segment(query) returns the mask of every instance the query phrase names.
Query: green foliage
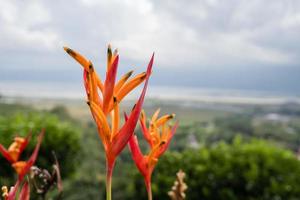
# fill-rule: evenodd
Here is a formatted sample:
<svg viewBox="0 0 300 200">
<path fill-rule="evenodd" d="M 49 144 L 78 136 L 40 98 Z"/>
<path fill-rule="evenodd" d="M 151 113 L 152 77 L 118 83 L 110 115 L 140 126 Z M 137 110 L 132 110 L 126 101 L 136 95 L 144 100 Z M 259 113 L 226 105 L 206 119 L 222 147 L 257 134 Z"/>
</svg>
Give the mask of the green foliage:
<svg viewBox="0 0 300 200">
<path fill-rule="evenodd" d="M 65 178 L 72 175 L 78 163 L 78 154 L 80 151 L 80 140 L 79 129 L 77 125 L 61 121 L 54 115 L 43 112 L 30 112 L 26 114 L 15 114 L 8 117 L 0 116 L 0 141 L 6 148 L 10 145 L 15 135 L 25 136 L 30 132 L 32 132 L 33 136 L 31 141 L 23 154 L 21 158 L 25 160 L 29 158 L 36 144 L 36 137 L 44 128 L 46 133 L 40 149 L 37 165 L 51 170 L 51 166 L 53 162 L 52 150 L 55 152 L 60 163 L 62 176 Z M 1 167 L 0 165 L 0 175 L 3 180 L 7 179 L 13 175 L 14 173 L 7 161 L 6 162 L 2 156 L 0 158 Z"/>
<path fill-rule="evenodd" d="M 289 105 L 277 112 L 276 108 L 256 108 L 246 111 L 242 111 L 211 115 L 210 111 L 195 110 L 172 106 L 169 110 L 174 111 L 180 120 L 180 125 L 167 152 L 159 161 L 154 173 L 152 186 L 155 199 L 168 199 L 167 192 L 172 186 L 176 176 L 176 172 L 181 168 L 186 171 L 187 175 L 186 181 L 189 187 L 187 194 L 187 199 L 228 199 L 232 200 L 239 199 L 251 200 L 258 199 L 299 199 L 299 163 L 295 158 L 292 152 L 278 148 L 278 144 L 282 147 L 296 151 L 300 143 L 300 120 L 298 114 L 294 112 L 293 106 Z M 101 142 L 98 136 L 95 124 L 91 117 L 87 119 L 81 116 L 76 118 L 82 121 L 76 121 L 69 116 L 67 107 L 58 106 L 48 111 L 38 112 L 30 106 L 0 104 L 1 115 L 0 120 L 0 142 L 7 147 L 11 142 L 15 134 L 24 135 L 31 129 L 34 135 L 28 150 L 24 154 L 22 158 L 26 159 L 30 155 L 35 144 L 35 137 L 44 126 L 46 130 L 46 136 L 37 163 L 50 169 L 49 165 L 52 161 L 51 149 L 56 152 L 60 161 L 63 172 L 64 188 L 63 199 L 105 199 L 105 156 Z M 126 147 L 117 160 L 113 178 L 113 199 L 129 200 L 134 199 L 147 199 L 143 178 L 135 167 L 128 149 Z M 0 155 L 0 184 L 10 185 L 14 172 L 6 161 Z M 284 123 L 268 121 L 263 118 L 268 113 L 291 114 L 289 120 Z M 136 132 L 139 137 L 143 152 L 147 153 L 148 145 L 137 128 Z M 257 138 L 268 140 L 277 146 L 258 140 L 251 140 Z M 243 142 L 236 136 L 238 133 L 243 137 Z M 23 114 L 15 114 L 16 110 Z"/>
<path fill-rule="evenodd" d="M 189 188 L 186 193 L 188 199 L 203 199 L 208 200 L 212 199 L 225 200 L 231 199 L 232 200 L 244 199 L 245 200 L 262 199 L 266 200 L 270 199 L 297 199 L 300 195 L 300 163 L 292 152 L 278 148 L 264 141 L 258 140 L 253 140 L 248 143 L 243 143 L 239 137 L 236 137 L 232 145 L 221 143 L 211 147 L 205 147 L 198 150 L 187 150 L 181 154 L 177 153 L 169 153 L 160 160 L 154 173 L 153 182 L 153 191 L 155 199 L 168 199 L 167 192 L 171 187 L 175 179 L 176 172 L 181 168 L 187 175 L 186 182 Z M 133 199 L 146 199 L 145 187 L 141 187 L 142 183 L 140 175 L 136 175 L 134 180 L 135 195 Z"/>
<path fill-rule="evenodd" d="M 81 162 L 76 167 L 76 172 L 73 178 L 67 180 L 65 179 L 63 199 L 75 200 L 80 199 L 105 199 L 105 153 L 102 145 L 97 133 L 97 129 L 94 123 L 91 122 L 84 125 L 83 127 L 84 133 L 83 131 L 84 137 L 80 140 L 83 147 L 81 150 Z"/>
</svg>

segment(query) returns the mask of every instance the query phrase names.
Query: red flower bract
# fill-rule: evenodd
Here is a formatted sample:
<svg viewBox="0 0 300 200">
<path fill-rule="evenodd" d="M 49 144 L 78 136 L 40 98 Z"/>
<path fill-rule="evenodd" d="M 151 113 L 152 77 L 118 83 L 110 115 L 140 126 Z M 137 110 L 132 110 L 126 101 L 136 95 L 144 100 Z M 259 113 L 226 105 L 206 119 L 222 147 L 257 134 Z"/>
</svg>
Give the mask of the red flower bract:
<svg viewBox="0 0 300 200">
<path fill-rule="evenodd" d="M 139 146 L 137 137 L 134 135 L 132 135 L 129 141 L 129 147 L 131 151 L 133 159 L 136 165 L 140 172 L 144 177 L 145 182 L 148 194 L 148 199 L 152 199 L 151 184 L 151 179 L 152 173 L 155 167 L 160 156 L 166 151 L 175 132 L 178 126 L 178 122 L 172 127 L 165 124 L 176 115 L 172 114 L 163 116 L 158 119 L 158 115 L 160 110 L 157 110 L 154 114 L 150 122 L 149 128 L 147 128 L 146 123 L 146 117 L 143 111 L 140 120 L 141 129 L 145 139 L 149 144 L 151 150 L 147 155 L 143 155 L 141 151 Z"/>
</svg>

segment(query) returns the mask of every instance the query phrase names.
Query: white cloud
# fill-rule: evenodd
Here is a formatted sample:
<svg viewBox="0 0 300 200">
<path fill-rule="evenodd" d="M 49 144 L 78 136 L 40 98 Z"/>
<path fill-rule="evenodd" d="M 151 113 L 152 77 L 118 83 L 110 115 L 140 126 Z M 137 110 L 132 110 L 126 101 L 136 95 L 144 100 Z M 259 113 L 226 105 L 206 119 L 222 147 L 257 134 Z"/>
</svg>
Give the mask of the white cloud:
<svg viewBox="0 0 300 200">
<path fill-rule="evenodd" d="M 0 24 L 1 22 L 0 31 L 0 44 L 1 50 L 5 50 L 5 48 L 12 50 L 15 49 L 19 49 L 30 50 L 34 49 L 41 50 L 45 49 L 51 50 L 58 41 L 59 36 L 52 28 L 48 26 L 51 21 L 51 16 L 47 9 L 42 5 L 40 1 L 33 0 L 24 2 L 18 1 L 10 1 L 0 0 Z"/>
<path fill-rule="evenodd" d="M 31 0 L 25 2 L 14 0 L 8 1 L 0 0 L 0 51 L 7 49 L 23 49 L 24 51 L 39 50 L 48 54 L 52 52 L 51 60 L 60 47 L 64 43 L 82 51 L 91 59 L 103 63 L 105 50 L 104 46 L 109 42 L 120 49 L 121 57 L 136 63 L 141 63 L 148 59 L 153 51 L 156 51 L 157 64 L 163 67 L 185 67 L 189 68 L 208 67 L 251 65 L 290 65 L 298 64 L 299 60 L 297 56 L 300 52 L 300 48 L 294 45 L 294 41 L 299 41 L 300 27 L 299 17 L 300 5 L 299 1 L 291 0 L 266 1 L 256 0 L 251 1 L 243 0 L 239 1 L 233 0 L 222 1 L 218 0 L 192 1 L 156 0 L 152 1 L 148 0 L 112 0 L 108 1 L 96 0 L 60 1 L 54 4 L 52 0 L 45 0 L 41 1 Z M 58 67 L 65 65 L 65 61 L 58 57 L 57 62 Z"/>
</svg>

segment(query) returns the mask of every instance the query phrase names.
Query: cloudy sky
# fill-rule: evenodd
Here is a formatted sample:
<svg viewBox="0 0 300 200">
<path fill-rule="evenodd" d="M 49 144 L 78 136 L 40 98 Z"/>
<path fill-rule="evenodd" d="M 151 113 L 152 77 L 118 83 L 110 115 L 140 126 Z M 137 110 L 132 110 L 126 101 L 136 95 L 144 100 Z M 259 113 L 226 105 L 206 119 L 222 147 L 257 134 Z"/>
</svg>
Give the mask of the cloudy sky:
<svg viewBox="0 0 300 200">
<path fill-rule="evenodd" d="M 0 0 L 0 82 L 19 81 L 56 81 L 76 83 L 81 79 L 81 71 L 79 66 L 63 52 L 62 46 L 66 45 L 79 51 L 93 61 L 100 73 L 104 73 L 106 47 L 109 42 L 120 51 L 120 73 L 133 69 L 139 72 L 144 70 L 153 50 L 156 54 L 155 69 L 152 83 L 160 85 L 181 85 L 199 87 L 287 91 L 292 92 L 300 91 L 300 22 L 300 0 L 294 0 L 178 0 L 75 0 L 71 1 L 55 0 Z"/>
</svg>

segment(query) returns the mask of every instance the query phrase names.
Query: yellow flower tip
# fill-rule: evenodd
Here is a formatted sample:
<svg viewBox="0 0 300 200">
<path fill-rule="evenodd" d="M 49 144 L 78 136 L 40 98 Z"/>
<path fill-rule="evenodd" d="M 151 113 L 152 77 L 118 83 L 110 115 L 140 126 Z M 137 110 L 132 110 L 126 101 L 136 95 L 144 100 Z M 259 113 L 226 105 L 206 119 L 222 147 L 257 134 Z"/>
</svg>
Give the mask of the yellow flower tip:
<svg viewBox="0 0 300 200">
<path fill-rule="evenodd" d="M 2 186 L 2 192 L 8 192 L 8 190 L 7 186 Z"/>
<path fill-rule="evenodd" d="M 69 48 L 67 46 L 63 46 L 63 48 L 66 52 Z"/>
<path fill-rule="evenodd" d="M 1 190 L 2 188 L 2 197 L 5 197 L 3 198 L 8 197 L 8 190 L 7 186 L 2 186 Z"/>
</svg>

